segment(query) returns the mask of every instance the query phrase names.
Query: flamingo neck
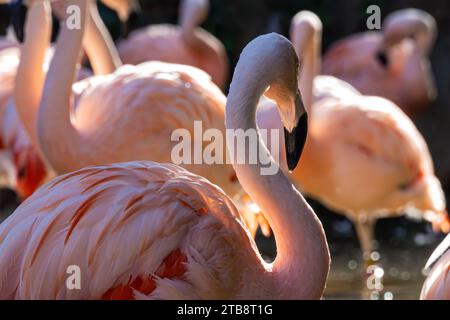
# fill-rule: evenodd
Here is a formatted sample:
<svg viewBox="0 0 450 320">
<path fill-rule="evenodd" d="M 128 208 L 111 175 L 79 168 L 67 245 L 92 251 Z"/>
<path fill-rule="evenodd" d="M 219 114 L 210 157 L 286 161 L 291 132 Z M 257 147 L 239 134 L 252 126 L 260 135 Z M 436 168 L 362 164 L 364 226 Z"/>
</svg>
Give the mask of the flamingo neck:
<svg viewBox="0 0 450 320">
<path fill-rule="evenodd" d="M 265 214 L 273 230 L 277 247 L 277 256 L 271 267 L 270 277 L 267 281 L 268 290 L 281 299 L 286 298 L 318 298 L 322 295 L 329 266 L 329 255 L 325 236 L 320 222 L 302 196 L 283 173 L 279 169 L 275 175 L 261 176 L 261 165 L 232 164 L 244 189 L 259 206 Z M 245 51 L 241 56 L 236 68 L 234 78 L 231 84 L 226 106 L 226 125 L 227 129 L 257 130 L 255 117 L 257 105 L 260 97 L 273 82 L 277 76 L 273 72 L 281 67 L 277 59 L 280 55 L 267 54 L 267 52 L 280 53 L 284 48 L 267 45 L 254 48 L 255 53 Z M 278 166 L 271 156 L 258 134 L 258 150 L 264 150 L 263 154 L 270 158 L 271 166 Z M 231 155 L 230 142 L 227 138 L 227 145 Z"/>
<path fill-rule="evenodd" d="M 383 38 L 382 49 L 386 50 L 405 39 L 412 36 L 414 37 L 417 47 L 421 54 L 425 56 L 429 54 L 436 40 L 437 32 L 436 21 L 431 15 L 421 10 L 411 8 L 396 11 L 387 16 L 382 26 L 383 32 Z"/>
<path fill-rule="evenodd" d="M 181 31 L 181 35 L 184 42 L 191 47 L 196 48 L 200 46 L 201 42 L 195 31 L 201 24 L 206 18 L 208 9 L 208 0 L 182 0 L 180 7 L 180 16 L 179 23 Z"/>
<path fill-rule="evenodd" d="M 320 21 L 314 14 L 307 12 L 301 12 L 295 16 L 292 22 L 290 34 L 291 40 L 299 58 L 302 62 L 303 67 L 300 71 L 299 82 L 299 88 L 303 98 L 306 107 L 309 114 L 312 110 L 312 106 L 314 99 L 313 90 L 315 77 L 320 73 L 321 65 L 321 48 L 322 26 Z"/>
<path fill-rule="evenodd" d="M 86 25 L 86 20 L 89 1 L 83 0 L 67 0 L 66 3 L 70 13 L 61 25 L 61 29 L 55 49 L 55 52 L 49 68 L 42 98 L 40 110 L 38 118 L 38 136 L 41 148 L 51 166 L 59 173 L 62 173 L 74 169 L 74 161 L 80 157 L 81 144 L 79 140 L 80 136 L 72 124 L 70 110 L 73 102 L 72 95 L 72 85 L 74 81 L 80 56 L 83 37 Z M 80 21 L 75 20 L 79 17 Z"/>
<path fill-rule="evenodd" d="M 108 74 L 114 72 L 121 64 L 121 62 L 116 48 L 110 35 L 99 14 L 97 5 L 95 1 L 89 1 L 89 17 L 83 41 L 83 47 L 90 61 L 91 66 L 95 74 L 98 75 Z M 62 0 L 56 2 L 52 2 L 52 11 L 59 19 L 63 20 L 66 15 L 65 4 Z"/>
<path fill-rule="evenodd" d="M 83 39 L 83 46 L 90 61 L 93 70 L 96 75 L 100 75 L 112 73 L 122 65 L 118 52 L 110 35 L 99 14 L 96 2 L 89 1 L 89 17 L 84 38 Z"/>
<path fill-rule="evenodd" d="M 45 73 L 43 69 L 46 54 L 50 46 L 51 30 L 51 17 L 49 4 L 45 1 L 41 2 L 32 2 L 29 9 L 25 28 L 25 41 L 21 49 L 21 57 L 16 77 L 15 96 L 16 108 L 21 119 L 33 144 L 37 147 L 38 143 L 36 125 L 36 121 L 45 80 Z"/>
</svg>

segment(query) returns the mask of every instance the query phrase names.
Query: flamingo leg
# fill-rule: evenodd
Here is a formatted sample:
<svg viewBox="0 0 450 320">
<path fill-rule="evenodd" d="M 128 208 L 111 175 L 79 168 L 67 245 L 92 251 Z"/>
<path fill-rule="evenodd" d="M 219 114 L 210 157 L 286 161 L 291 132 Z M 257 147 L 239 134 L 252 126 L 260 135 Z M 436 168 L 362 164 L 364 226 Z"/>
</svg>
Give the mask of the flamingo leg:
<svg viewBox="0 0 450 320">
<path fill-rule="evenodd" d="M 366 214 L 360 214 L 354 219 L 354 223 L 357 235 L 359 241 L 363 256 L 364 261 L 367 263 L 367 266 L 371 265 L 375 262 L 371 258 L 371 254 L 373 250 L 373 245 L 375 230 L 376 219 L 370 217 Z"/>
<path fill-rule="evenodd" d="M 375 233 L 375 226 L 377 219 L 365 214 L 359 214 L 355 220 L 354 218 L 356 232 L 359 240 L 365 264 L 363 275 L 363 281 L 364 285 L 361 292 L 362 299 L 377 300 L 381 298 L 380 294 L 383 289 L 383 276 L 384 272 L 378 263 L 379 257 L 374 256 L 372 255 L 374 247 L 373 245 Z"/>
</svg>

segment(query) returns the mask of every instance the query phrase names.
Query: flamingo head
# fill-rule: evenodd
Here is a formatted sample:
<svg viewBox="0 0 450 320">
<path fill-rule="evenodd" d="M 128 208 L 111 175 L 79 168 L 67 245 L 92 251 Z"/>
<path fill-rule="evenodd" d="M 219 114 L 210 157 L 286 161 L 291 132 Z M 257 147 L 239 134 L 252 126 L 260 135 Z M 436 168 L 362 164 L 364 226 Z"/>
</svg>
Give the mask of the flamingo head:
<svg viewBox="0 0 450 320">
<path fill-rule="evenodd" d="M 422 55 L 428 55 L 430 52 L 435 42 L 437 34 L 437 25 L 433 16 L 422 10 L 410 8 L 408 9 L 398 10 L 388 15 L 383 23 L 383 44 L 386 49 L 406 39 L 413 39 Z"/>
<path fill-rule="evenodd" d="M 15 154 L 14 158 L 14 162 L 16 169 L 16 185 L 17 191 L 19 195 L 22 199 L 26 199 L 28 197 L 44 182 L 47 172 L 45 165 L 39 156 L 34 148 L 28 147 L 24 147 L 19 152 Z"/>
<path fill-rule="evenodd" d="M 116 12 L 120 20 L 124 22 L 127 21 L 131 14 L 132 13 L 136 11 L 139 11 L 139 4 L 138 0 L 102 0 L 102 3 L 108 7 Z"/>
<path fill-rule="evenodd" d="M 306 141 L 308 124 L 306 109 L 301 96 L 298 86 L 298 79 L 299 63 L 297 55 L 291 43 L 284 38 L 282 40 L 286 40 L 286 44 L 292 49 L 285 52 L 289 52 L 293 55 L 289 57 L 284 57 L 283 61 L 288 65 L 296 64 L 298 68 L 281 68 L 280 71 L 285 73 L 282 75 L 275 75 L 275 81 L 269 87 L 264 94 L 268 98 L 276 102 L 284 129 L 286 157 L 288 168 L 290 171 L 294 170 L 300 158 Z M 291 62 L 293 58 L 295 63 Z"/>
<path fill-rule="evenodd" d="M 396 80 L 396 83 L 400 86 L 397 92 L 399 97 L 392 97 L 393 102 L 397 104 L 410 115 L 416 114 L 421 111 L 433 101 L 437 98 L 437 92 L 435 82 L 429 59 L 421 50 L 413 39 L 408 38 L 387 48 L 381 47 L 375 54 L 375 59 L 386 74 Z"/>
<path fill-rule="evenodd" d="M 186 26 L 190 29 L 194 28 L 201 24 L 207 18 L 209 9 L 209 0 L 182 0 L 180 4 L 179 16 L 180 16 L 180 26 Z"/>
<path fill-rule="evenodd" d="M 401 101 L 394 101 L 404 107 L 411 114 L 416 113 L 425 107 L 437 97 L 434 78 L 430 67 L 429 54 L 435 42 L 437 32 L 436 21 L 432 16 L 422 10 L 412 9 L 403 9 L 395 12 L 387 16 L 383 24 L 382 40 L 376 58 L 379 63 L 385 70 L 398 79 L 398 83 L 402 83 L 401 97 Z"/>
</svg>

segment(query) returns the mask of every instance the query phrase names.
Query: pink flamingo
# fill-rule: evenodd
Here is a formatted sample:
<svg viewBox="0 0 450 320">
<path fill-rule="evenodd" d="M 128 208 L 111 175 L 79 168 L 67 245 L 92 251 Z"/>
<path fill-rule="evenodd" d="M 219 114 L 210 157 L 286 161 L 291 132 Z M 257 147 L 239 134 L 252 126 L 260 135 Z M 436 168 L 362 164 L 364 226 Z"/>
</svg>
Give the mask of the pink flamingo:
<svg viewBox="0 0 450 320">
<path fill-rule="evenodd" d="M 6 146 L 5 139 L 2 131 L 4 131 L 3 126 L 7 103 L 13 92 L 16 70 L 19 62 L 20 54 L 17 43 L 5 37 L 0 37 L 0 116 L 0 152 L 1 156 L 0 167 L 0 186 L 15 189 L 16 183 L 17 180 L 11 153 Z M 1 0 L 0 4 L 4 4 Z"/>
<path fill-rule="evenodd" d="M 30 110 L 29 105 L 36 106 L 35 102 L 28 104 L 17 101 L 19 110 L 24 110 L 23 121 L 33 141 L 36 141 L 49 164 L 58 174 L 70 172 L 89 165 L 139 160 L 151 160 L 161 162 L 171 162 L 171 151 L 177 142 L 171 141 L 171 136 L 175 129 L 184 128 L 193 133 L 194 120 L 202 121 L 204 127 L 224 130 L 224 112 L 225 98 L 206 73 L 194 67 L 156 62 L 151 62 L 135 66 L 128 65 L 120 68 L 115 73 L 95 77 L 73 84 L 74 74 L 78 60 L 85 27 L 85 14 L 88 3 L 79 0 L 76 4 L 81 8 L 83 22 L 80 30 L 69 30 L 63 22 L 62 28 L 48 73 L 39 109 Z M 233 195 L 241 190 L 232 166 L 228 164 L 186 164 L 188 169 L 209 179 L 223 188 L 228 194 Z M 38 44 L 33 51 L 33 58 L 24 60 L 24 73 L 34 70 L 33 74 L 36 78 L 40 63 L 38 57 L 48 43 L 48 38 L 34 34 L 33 39 Z M 43 30 L 50 27 L 48 19 L 35 19 L 29 21 L 29 28 Z M 30 90 L 27 84 L 31 77 L 24 76 L 21 84 Z M 33 120 L 37 116 L 37 131 Z M 148 144 L 153 142 L 153 147 L 148 149 Z M 37 87 L 35 96 L 40 95 Z M 70 99 L 74 93 L 75 99 Z"/>
<path fill-rule="evenodd" d="M 260 255 L 234 204 L 222 190 L 205 179 L 172 164 L 160 164 L 148 161 L 116 164 L 90 167 L 58 177 L 40 189 L 18 208 L 0 227 L 0 298 L 5 299 L 292 299 L 319 299 L 323 292 L 329 268 L 329 254 L 324 232 L 320 222 L 305 200 L 280 170 L 273 176 L 260 176 L 260 165 L 235 165 L 237 175 L 246 190 L 265 212 L 273 228 L 277 245 L 277 256 L 273 263 L 266 263 Z M 256 130 L 255 115 L 258 99 L 270 85 L 269 95 L 278 102 L 287 133 L 289 168 L 293 169 L 298 161 L 305 138 L 301 126 L 305 124 L 304 110 L 297 88 L 297 57 L 289 41 L 278 35 L 270 34 L 256 38 L 244 50 L 237 65 L 226 106 L 226 129 Z M 69 290 L 66 285 L 68 266 L 79 266 L 82 286 L 79 290 Z M 276 165 L 262 142 L 258 140 L 258 145 Z"/>
<path fill-rule="evenodd" d="M 167 25 L 153 25 L 146 28 L 137 30 L 132 32 L 127 39 L 121 41 L 118 45 L 120 56 L 124 63 L 133 64 L 137 64 L 153 60 L 190 65 L 200 68 L 209 74 L 212 78 L 213 82 L 223 89 L 226 85 L 228 74 L 228 61 L 225 50 L 221 42 L 208 32 L 198 27 L 206 18 L 209 5 L 208 0 L 182 0 L 180 8 L 180 17 L 179 26 Z M 109 2 L 116 2 L 121 0 L 109 0 Z M 126 5 L 126 2 L 121 2 L 122 6 Z M 119 11 L 128 11 L 124 9 Z"/>
<path fill-rule="evenodd" d="M 423 286 L 420 298 L 430 300 L 430 299 L 437 300 L 450 300 L 450 235 L 447 236 L 432 254 L 426 265 L 425 269 L 429 269 L 432 267 Z"/>
<path fill-rule="evenodd" d="M 0 81 L 1 85 L 0 92 L 0 144 L 2 152 L 7 152 L 11 154 L 12 158 L 12 165 L 7 164 L 7 168 L 2 168 L 2 174 L 13 177 L 6 186 L 16 190 L 21 198 L 25 198 L 30 195 L 43 180 L 46 172 L 44 165 L 30 143 L 25 131 L 19 120 L 14 106 L 11 102 L 14 90 L 16 74 L 20 58 L 20 48 L 14 45 L 0 51 Z"/>
<path fill-rule="evenodd" d="M 309 121 L 308 136 L 301 162 L 292 175 L 292 179 L 299 185 L 304 192 L 317 199 L 335 211 L 342 212 L 355 223 L 364 256 L 368 258 L 372 248 L 374 225 L 378 218 L 400 215 L 406 212 L 423 212 L 424 218 L 432 222 L 435 228 L 446 232 L 450 231 L 450 222 L 445 210 L 445 199 L 440 183 L 434 174 L 433 165 L 429 151 L 423 138 L 410 119 L 393 103 L 383 98 L 363 95 L 346 83 L 330 76 L 316 76 L 320 66 L 320 48 L 322 24 L 317 16 L 311 12 L 301 12 L 293 18 L 291 30 L 291 39 L 298 53 L 303 53 L 304 67 L 300 75 L 300 87 L 308 112 Z M 272 106 L 267 106 L 259 116 L 261 128 L 280 128 L 280 121 Z"/>
<path fill-rule="evenodd" d="M 384 22 L 382 31 L 372 31 L 352 35 L 337 42 L 330 47 L 324 56 L 322 70 L 323 74 L 337 77 L 349 83 L 365 95 L 372 95 L 384 97 L 396 104 L 410 116 L 414 116 L 425 108 L 436 96 L 434 81 L 428 56 L 433 46 L 437 33 L 435 19 L 426 12 L 415 9 L 405 9 L 394 12 L 387 16 Z"/>
<path fill-rule="evenodd" d="M 45 9 L 45 5 L 41 3 L 32 3 L 28 28 L 28 34 L 34 35 L 25 41 L 21 48 L 9 48 L 0 52 L 0 64 L 3 65 L 0 77 L 3 86 L 0 92 L 0 106 L 2 110 L 0 119 L 1 127 L 0 135 L 2 144 L 6 149 L 12 152 L 16 178 L 12 186 L 24 200 L 31 194 L 52 174 L 45 164 L 36 148 L 29 138 L 26 128 L 32 128 L 31 123 L 36 123 L 36 116 L 45 75 L 42 69 L 42 64 L 44 70 L 48 69 L 48 64 L 54 51 L 47 46 L 42 47 L 42 39 L 49 39 L 51 30 L 40 27 L 41 19 L 45 16 L 39 11 Z M 104 74 L 112 72 L 120 62 L 118 55 L 114 50 L 112 42 L 99 19 L 95 6 L 90 12 L 88 28 L 83 43 L 91 60 L 91 64 L 96 74 Z M 92 74 L 83 67 L 78 74 L 78 79 L 84 79 Z M 14 89 L 16 93 L 16 99 L 12 99 Z M 27 121 L 25 128 L 21 120 Z M 58 1 L 52 4 L 57 8 Z"/>
</svg>

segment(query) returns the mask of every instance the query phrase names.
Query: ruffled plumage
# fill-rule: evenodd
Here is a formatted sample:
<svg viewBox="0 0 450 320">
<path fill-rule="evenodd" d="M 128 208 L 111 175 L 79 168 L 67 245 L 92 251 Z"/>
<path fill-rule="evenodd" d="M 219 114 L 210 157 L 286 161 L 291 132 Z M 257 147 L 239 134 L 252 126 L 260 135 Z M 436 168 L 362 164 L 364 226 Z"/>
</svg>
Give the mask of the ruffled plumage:
<svg viewBox="0 0 450 320">
<path fill-rule="evenodd" d="M 67 298 L 94 299 L 102 298 L 108 290 L 132 283 L 139 277 L 146 279 L 153 277 L 155 287 L 151 290 L 133 290 L 133 298 L 143 299 L 184 298 L 230 298 L 241 289 L 241 274 L 246 274 L 247 264 L 256 270 L 258 266 L 254 243 L 243 225 L 240 215 L 229 198 L 218 188 L 204 179 L 174 165 L 148 162 L 133 162 L 104 166 L 91 167 L 58 177 L 41 188 L 20 206 L 0 227 L 0 299 L 63 299 Z M 66 270 L 71 264 L 81 267 L 81 290 L 68 290 L 65 283 L 68 276 Z M 166 258 L 173 253 L 185 259 L 178 270 L 171 269 Z"/>
</svg>

